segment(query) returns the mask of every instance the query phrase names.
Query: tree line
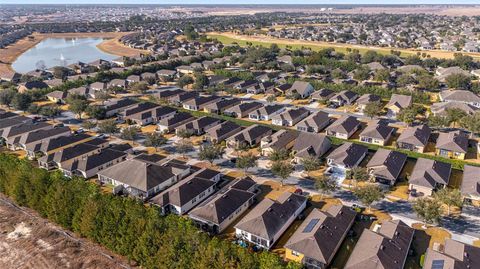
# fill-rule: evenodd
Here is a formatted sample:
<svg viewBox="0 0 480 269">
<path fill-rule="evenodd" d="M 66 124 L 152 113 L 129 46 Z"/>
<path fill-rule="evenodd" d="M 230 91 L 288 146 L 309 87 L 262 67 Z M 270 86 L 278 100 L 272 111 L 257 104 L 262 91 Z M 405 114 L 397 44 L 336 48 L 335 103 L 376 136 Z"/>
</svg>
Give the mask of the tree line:
<svg viewBox="0 0 480 269">
<path fill-rule="evenodd" d="M 98 243 L 123 256 L 127 257 L 132 263 L 147 268 L 290 268 L 302 268 L 298 263 L 284 263 L 279 256 L 268 252 L 252 253 L 248 250 L 225 240 L 210 236 L 205 233 L 199 231 L 189 219 L 174 215 L 162 216 L 154 205 L 147 207 L 137 200 L 103 193 L 98 186 L 79 178 L 65 178 L 59 171 L 49 172 L 39 168 L 34 168 L 30 162 L 18 158 L 12 155 L 3 153 L 0 157 L 0 191 L 13 199 L 19 205 L 29 207 L 35 210 L 41 215 L 69 230 Z"/>
</svg>

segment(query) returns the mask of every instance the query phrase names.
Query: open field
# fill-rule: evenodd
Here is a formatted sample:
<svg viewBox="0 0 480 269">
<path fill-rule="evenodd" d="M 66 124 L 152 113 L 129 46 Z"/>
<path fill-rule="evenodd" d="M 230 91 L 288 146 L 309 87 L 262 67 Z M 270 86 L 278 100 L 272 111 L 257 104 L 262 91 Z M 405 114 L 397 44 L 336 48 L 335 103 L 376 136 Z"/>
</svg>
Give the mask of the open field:
<svg viewBox="0 0 480 269">
<path fill-rule="evenodd" d="M 385 6 L 377 7 L 373 6 L 369 7 L 358 7 L 347 9 L 337 9 L 331 12 L 333 13 L 342 14 L 378 14 L 382 13 L 395 14 L 419 14 L 419 13 L 440 15 L 447 16 L 480 16 L 480 6 L 451 6 L 429 5 L 423 6 L 395 6 L 391 7 Z"/>
<path fill-rule="evenodd" d="M 38 216 L 38 214 L 32 210 L 15 206 L 4 196 L 0 194 L 0 268 L 34 268 L 36 269 L 65 268 L 132 268 L 125 260 L 98 245 L 84 239 L 79 238 Z"/>
<path fill-rule="evenodd" d="M 435 50 L 402 49 L 394 48 L 387 48 L 370 46 L 354 45 L 326 42 L 301 40 L 297 40 L 280 38 L 276 38 L 260 35 L 255 36 L 241 35 L 230 32 L 212 32 L 207 34 L 208 37 L 216 39 L 225 44 L 237 43 L 241 46 L 246 46 L 248 41 L 254 45 L 269 46 L 274 43 L 284 49 L 287 45 L 294 49 L 309 48 L 316 51 L 326 48 L 333 48 L 339 52 L 347 53 L 347 48 L 356 49 L 361 53 L 364 53 L 370 49 L 382 54 L 389 54 L 392 49 L 401 52 L 401 56 L 405 57 L 411 55 L 415 55 L 417 52 L 426 53 L 432 57 L 449 59 L 454 57 L 455 52 Z M 468 55 L 480 60 L 480 53 L 461 53 Z"/>
<path fill-rule="evenodd" d="M 117 40 L 129 32 L 97 32 L 93 33 L 49 33 L 45 34 L 37 33 L 32 34 L 33 38 L 26 37 L 3 49 L 0 49 L 0 76 L 13 72 L 11 65 L 19 56 L 42 41 L 47 38 L 70 38 L 93 37 L 99 37 L 107 39 L 97 46 L 101 50 L 107 53 L 122 56 L 134 56 L 140 53 L 144 53 L 147 51 L 130 48 L 124 45 Z"/>
</svg>

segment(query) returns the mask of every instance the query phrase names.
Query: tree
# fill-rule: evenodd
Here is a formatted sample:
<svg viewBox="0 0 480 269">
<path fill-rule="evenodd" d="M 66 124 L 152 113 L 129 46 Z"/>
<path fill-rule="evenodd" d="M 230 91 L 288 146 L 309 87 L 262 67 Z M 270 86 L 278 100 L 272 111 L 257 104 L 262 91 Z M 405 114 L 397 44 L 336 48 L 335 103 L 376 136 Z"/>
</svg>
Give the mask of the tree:
<svg viewBox="0 0 480 269">
<path fill-rule="evenodd" d="M 50 118 L 54 121 L 55 121 L 55 117 L 61 114 L 61 111 L 58 106 L 52 105 L 48 105 L 50 106 L 45 106 L 41 107 L 40 111 L 38 112 L 42 115 Z"/>
<path fill-rule="evenodd" d="M 448 122 L 454 126 L 463 118 L 467 115 L 463 110 L 456 108 L 450 108 L 446 110 L 447 118 Z"/>
<path fill-rule="evenodd" d="M 350 170 L 352 181 L 353 179 L 356 183 L 360 182 L 363 182 L 368 181 L 370 177 L 366 168 L 357 166 L 357 167 L 352 168 L 351 171 Z"/>
<path fill-rule="evenodd" d="M 430 127 L 434 127 L 441 128 L 449 126 L 449 122 L 447 118 L 443 116 L 437 115 L 438 116 L 432 115 L 428 117 L 428 124 Z"/>
<path fill-rule="evenodd" d="M 433 199 L 425 197 L 421 197 L 416 200 L 413 204 L 413 209 L 416 213 L 418 217 L 422 218 L 422 219 L 424 223 L 428 223 L 430 224 L 438 221 L 441 215 L 441 206 L 440 202 L 436 199 Z"/>
<path fill-rule="evenodd" d="M 181 139 L 176 145 L 176 151 L 181 154 L 184 159 L 186 158 L 185 154 L 194 150 L 194 148 L 191 142 L 187 139 Z"/>
<path fill-rule="evenodd" d="M 272 103 L 276 101 L 276 96 L 274 95 L 268 95 L 268 97 L 266 99 L 267 102 Z"/>
<path fill-rule="evenodd" d="M 199 155 L 200 160 L 206 160 L 212 165 L 214 160 L 220 158 L 222 155 L 224 150 L 223 149 L 220 145 L 210 144 L 200 146 Z"/>
<path fill-rule="evenodd" d="M 118 128 L 115 119 L 110 119 L 102 121 L 101 122 L 97 124 L 98 130 L 100 133 L 113 134 L 118 132 Z"/>
<path fill-rule="evenodd" d="M 321 175 L 320 177 L 316 179 L 315 183 L 315 187 L 321 194 L 321 199 L 323 199 L 323 196 L 339 189 L 338 181 L 333 177 L 328 176 L 324 175 Z"/>
<path fill-rule="evenodd" d="M 461 73 L 456 73 L 458 74 L 452 74 L 446 77 L 445 80 L 446 83 L 449 88 L 460 89 L 467 89 L 470 87 L 471 81 L 471 77 Z"/>
<path fill-rule="evenodd" d="M 136 126 L 129 126 L 127 127 L 122 129 L 121 134 L 121 138 L 127 140 L 134 141 L 138 135 L 140 131 L 140 129 Z"/>
<path fill-rule="evenodd" d="M 101 106 L 96 105 L 92 105 L 87 107 L 85 112 L 90 118 L 94 118 L 98 120 L 101 120 L 105 118 L 106 116 L 106 109 Z"/>
<path fill-rule="evenodd" d="M 3 105 L 10 107 L 14 98 L 17 93 L 15 90 L 11 89 L 2 89 L 4 90 L 0 90 L 0 104 Z"/>
<path fill-rule="evenodd" d="M 176 136 L 180 137 L 180 138 L 184 139 L 188 138 L 192 136 L 192 133 L 185 129 L 180 129 L 176 132 Z"/>
<path fill-rule="evenodd" d="M 23 93 L 19 93 L 15 95 L 12 100 L 12 104 L 13 108 L 18 110 L 25 111 L 26 111 L 32 102 L 32 99 L 30 95 Z"/>
<path fill-rule="evenodd" d="M 416 83 L 415 79 L 409 74 L 402 74 L 397 78 L 397 82 L 398 86 L 403 87 Z"/>
<path fill-rule="evenodd" d="M 363 81 L 369 79 L 370 75 L 370 68 L 367 66 L 359 66 L 354 72 L 353 78 L 356 80 Z"/>
<path fill-rule="evenodd" d="M 435 78 L 429 75 L 423 75 L 419 77 L 418 78 L 418 87 L 422 89 L 429 90 L 434 90 L 439 88 L 440 86 L 440 85 L 439 81 Z"/>
<path fill-rule="evenodd" d="M 390 79 L 390 73 L 389 69 L 380 69 L 375 72 L 374 79 L 375 81 L 384 82 L 388 82 Z"/>
<path fill-rule="evenodd" d="M 364 115 L 365 115 L 373 119 L 373 118 L 381 115 L 382 111 L 382 103 L 379 101 L 374 101 L 376 102 L 371 102 L 366 105 L 363 111 Z"/>
<path fill-rule="evenodd" d="M 276 176 L 280 178 L 281 178 L 281 184 L 283 187 L 284 182 L 290 175 L 293 171 L 293 167 L 290 163 L 289 161 L 284 161 L 278 160 L 280 161 L 274 161 L 271 168 L 271 172 Z"/>
<path fill-rule="evenodd" d="M 409 107 L 402 110 L 397 115 L 397 119 L 402 121 L 406 123 L 407 125 L 411 125 L 415 120 L 418 113 L 417 114 L 418 110 L 413 107 Z"/>
<path fill-rule="evenodd" d="M 90 120 L 85 120 L 86 121 L 82 122 L 82 125 L 81 126 L 86 129 L 89 130 L 90 130 L 96 127 L 97 125 L 98 124 L 94 121 Z"/>
<path fill-rule="evenodd" d="M 156 132 L 151 132 L 153 133 L 147 133 L 145 141 L 145 146 L 150 147 L 154 147 L 156 152 L 158 148 L 159 147 L 167 143 L 168 140 L 160 133 Z"/>
<path fill-rule="evenodd" d="M 480 133 L 480 112 L 476 112 L 475 114 L 466 116 L 460 120 L 460 126 L 467 129 L 471 132 L 471 136 L 473 137 L 475 133 Z"/>
<path fill-rule="evenodd" d="M 362 187 L 358 187 L 354 189 L 354 194 L 363 204 L 367 206 L 367 210 L 369 211 L 371 206 L 371 204 L 384 198 L 384 194 L 380 187 L 376 185 L 370 184 Z"/>
<path fill-rule="evenodd" d="M 463 198 L 461 192 L 457 189 L 443 188 L 435 193 L 434 197 L 447 206 L 447 215 L 450 215 L 450 211 L 453 206 L 457 207 L 461 207 L 463 203 Z"/>
<path fill-rule="evenodd" d="M 271 152 L 269 156 L 269 160 L 273 162 L 274 161 L 281 161 L 289 159 L 290 155 L 288 150 L 284 148 L 280 148 L 282 149 L 276 149 Z"/>
<path fill-rule="evenodd" d="M 188 85 L 194 83 L 194 81 L 192 77 L 188 75 L 183 75 L 185 76 L 180 77 L 177 82 L 177 86 L 181 88 L 183 88 Z"/>
<path fill-rule="evenodd" d="M 306 171 L 314 171 L 320 169 L 321 165 L 320 159 L 315 156 L 310 155 L 310 156 L 303 158 L 302 157 L 301 163 Z"/>
<path fill-rule="evenodd" d="M 198 89 L 201 90 L 205 87 L 209 85 L 209 81 L 207 76 L 202 73 L 197 73 L 195 76 L 195 80 L 194 89 Z"/>
<path fill-rule="evenodd" d="M 67 104 L 69 104 L 69 110 L 70 110 L 74 113 L 81 119 L 82 113 L 85 112 L 89 104 L 87 100 L 83 98 L 67 98 Z"/>
<path fill-rule="evenodd" d="M 198 38 L 199 36 L 195 29 L 192 25 L 187 25 L 184 30 L 184 35 L 186 36 L 187 40 L 194 40 Z"/>
<path fill-rule="evenodd" d="M 137 82 L 133 83 L 130 85 L 130 89 L 134 92 L 142 94 L 146 92 L 148 89 L 148 84 L 146 82 L 140 81 L 142 82 Z"/>
<path fill-rule="evenodd" d="M 246 155 L 238 157 L 236 161 L 236 167 L 244 170 L 244 174 L 246 174 L 249 168 L 255 167 L 257 165 L 257 161 L 258 157 L 253 155 L 254 154 L 246 154 Z"/>
</svg>

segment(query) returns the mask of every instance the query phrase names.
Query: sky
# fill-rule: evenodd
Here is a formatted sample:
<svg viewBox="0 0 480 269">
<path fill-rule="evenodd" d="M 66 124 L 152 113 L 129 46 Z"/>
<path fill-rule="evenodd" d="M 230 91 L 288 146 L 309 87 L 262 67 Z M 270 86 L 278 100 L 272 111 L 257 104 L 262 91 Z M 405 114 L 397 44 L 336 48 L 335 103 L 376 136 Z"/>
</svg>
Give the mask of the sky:
<svg viewBox="0 0 480 269">
<path fill-rule="evenodd" d="M 255 0 L 178 0 L 102 0 L 0 0 L 0 4 L 81 4 L 184 4 L 182 5 L 189 4 L 322 4 L 326 5 L 343 4 L 380 4 L 384 5 L 389 4 L 480 4 L 480 0 L 398 0 L 394 1 L 390 0 L 265 0 L 261 1 Z"/>
</svg>

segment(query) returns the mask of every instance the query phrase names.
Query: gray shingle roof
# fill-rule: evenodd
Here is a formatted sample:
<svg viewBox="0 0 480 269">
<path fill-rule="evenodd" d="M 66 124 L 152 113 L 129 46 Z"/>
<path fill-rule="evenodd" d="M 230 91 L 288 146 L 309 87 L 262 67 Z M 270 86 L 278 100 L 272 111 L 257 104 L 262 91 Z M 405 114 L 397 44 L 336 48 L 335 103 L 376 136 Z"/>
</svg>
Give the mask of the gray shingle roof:
<svg viewBox="0 0 480 269">
<path fill-rule="evenodd" d="M 368 147 L 358 144 L 347 142 L 337 148 L 328 155 L 327 159 L 332 159 L 335 164 L 341 165 L 346 167 L 351 168 L 365 157 L 368 151 Z"/>
<path fill-rule="evenodd" d="M 420 126 L 409 127 L 402 132 L 397 140 L 397 144 L 398 142 L 410 144 L 417 146 L 426 146 L 431 133 L 431 129 L 426 125 L 418 125 Z"/>
<path fill-rule="evenodd" d="M 371 168 L 374 176 L 379 177 L 390 180 L 395 182 L 400 174 L 404 166 L 407 159 L 407 155 L 403 153 L 380 148 L 376 152 L 367 164 L 367 168 Z"/>
<path fill-rule="evenodd" d="M 436 147 L 436 148 L 443 149 L 451 151 L 456 152 L 466 153 L 468 149 L 468 138 L 464 135 L 457 132 L 451 132 L 447 133 L 439 133 L 439 136 L 437 140 Z"/>
<path fill-rule="evenodd" d="M 410 185 L 411 184 L 422 186 L 430 188 L 434 188 L 437 183 L 445 185 L 448 185 L 449 180 L 451 171 L 451 164 L 441 162 L 433 160 L 423 158 L 418 158 L 409 181 Z"/>
</svg>

